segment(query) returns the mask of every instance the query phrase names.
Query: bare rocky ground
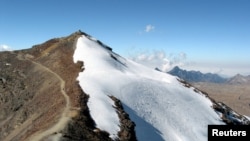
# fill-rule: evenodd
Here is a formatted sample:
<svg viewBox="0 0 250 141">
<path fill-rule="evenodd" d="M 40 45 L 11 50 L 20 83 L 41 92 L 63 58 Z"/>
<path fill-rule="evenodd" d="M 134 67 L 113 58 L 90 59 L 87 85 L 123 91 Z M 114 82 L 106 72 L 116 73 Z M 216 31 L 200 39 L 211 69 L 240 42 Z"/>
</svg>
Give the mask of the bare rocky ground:
<svg viewBox="0 0 250 141">
<path fill-rule="evenodd" d="M 207 92 L 208 95 L 217 101 L 223 102 L 224 103 L 240 114 L 245 115 L 250 117 L 250 84 L 222 84 L 214 83 L 200 82 L 198 83 L 192 83 L 192 85 L 199 89 L 203 90 L 203 91 Z"/>
<path fill-rule="evenodd" d="M 88 95 L 82 91 L 76 79 L 83 65 L 83 61 L 76 64 L 73 63 L 73 55 L 76 41 L 83 32 L 77 32 L 67 37 L 50 39 L 44 43 L 34 46 L 30 49 L 10 52 L 0 52 L 0 141 L 30 141 L 37 140 L 44 141 L 57 140 L 60 136 L 60 141 L 80 141 L 84 140 L 95 141 L 110 141 L 109 134 L 106 132 L 95 128 L 95 124 L 90 115 L 87 107 Z M 125 122 L 121 122 L 120 140 L 135 140 L 134 123 L 127 117 L 121 117 L 121 121 L 127 121 Z M 122 105 L 113 108 L 116 108 L 118 113 L 123 112 Z"/>
</svg>

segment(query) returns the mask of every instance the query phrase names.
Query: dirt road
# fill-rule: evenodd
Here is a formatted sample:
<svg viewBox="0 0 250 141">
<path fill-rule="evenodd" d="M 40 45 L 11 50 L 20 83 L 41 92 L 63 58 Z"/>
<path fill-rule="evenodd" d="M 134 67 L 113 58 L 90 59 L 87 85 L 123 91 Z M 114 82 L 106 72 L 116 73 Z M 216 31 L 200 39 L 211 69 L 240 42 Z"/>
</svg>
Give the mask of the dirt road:
<svg viewBox="0 0 250 141">
<path fill-rule="evenodd" d="M 70 117 L 66 115 L 68 115 L 70 111 L 70 99 L 66 92 L 65 91 L 65 81 L 56 73 L 52 71 L 52 70 L 41 64 L 31 60 L 28 61 L 30 61 L 36 65 L 40 68 L 45 70 L 52 74 L 59 80 L 61 84 L 60 83 L 60 88 L 62 96 L 65 98 L 66 103 L 65 108 L 60 118 L 56 124 L 50 128 L 44 131 L 37 133 L 30 138 L 29 140 L 32 141 L 39 141 L 46 137 L 47 138 L 54 141 L 58 140 L 60 138 L 60 134 L 54 134 L 57 133 L 65 127 L 68 122 L 70 118 Z"/>
</svg>

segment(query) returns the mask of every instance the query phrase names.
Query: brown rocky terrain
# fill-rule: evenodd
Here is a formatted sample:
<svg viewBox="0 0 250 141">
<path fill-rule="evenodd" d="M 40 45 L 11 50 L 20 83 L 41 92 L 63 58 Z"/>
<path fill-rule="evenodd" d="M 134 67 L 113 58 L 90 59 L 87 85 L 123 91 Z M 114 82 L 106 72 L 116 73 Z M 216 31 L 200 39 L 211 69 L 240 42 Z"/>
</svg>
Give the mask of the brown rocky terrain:
<svg viewBox="0 0 250 141">
<path fill-rule="evenodd" d="M 59 140 L 59 136 L 61 141 L 81 141 L 79 140 L 102 141 L 111 140 L 108 133 L 95 128 L 95 124 L 90 115 L 87 107 L 88 95 L 81 90 L 76 79 L 84 63 L 73 64 L 73 55 L 76 41 L 83 32 L 77 32 L 67 37 L 56 38 L 49 40 L 42 44 L 36 45 L 30 49 L 8 52 L 0 52 L 0 141 L 18 141 Z M 128 115 L 122 118 L 120 136 L 120 140 L 136 140 L 134 130 L 134 125 Z M 113 99 L 118 103 L 116 108 L 123 113 L 122 106 L 114 97 Z"/>
<path fill-rule="evenodd" d="M 229 106 L 234 110 L 243 115 L 250 116 L 250 83 L 238 84 L 220 83 L 222 84 L 216 83 L 199 82 L 197 83 L 192 83 L 192 85 L 208 93 L 208 95 L 216 100 L 224 103 Z"/>
</svg>

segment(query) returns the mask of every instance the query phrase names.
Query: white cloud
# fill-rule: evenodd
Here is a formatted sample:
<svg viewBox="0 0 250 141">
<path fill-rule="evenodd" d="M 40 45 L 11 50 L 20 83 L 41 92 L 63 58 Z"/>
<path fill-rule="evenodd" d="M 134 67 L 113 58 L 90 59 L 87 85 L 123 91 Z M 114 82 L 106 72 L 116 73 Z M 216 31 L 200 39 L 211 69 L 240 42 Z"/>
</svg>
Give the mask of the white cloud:
<svg viewBox="0 0 250 141">
<path fill-rule="evenodd" d="M 0 46 L 0 51 L 11 51 L 11 48 L 7 45 L 3 45 L 5 44 L 1 45 Z"/>
<path fill-rule="evenodd" d="M 156 27 L 150 24 L 148 25 L 146 25 L 145 30 L 145 32 L 150 32 L 154 30 L 155 28 Z"/>
<path fill-rule="evenodd" d="M 186 55 L 185 53 L 173 54 L 166 56 L 166 53 L 163 51 L 153 51 L 155 52 L 145 53 L 140 53 L 136 55 L 134 55 L 130 58 L 133 60 L 136 62 L 137 62 L 153 69 L 158 68 L 165 72 L 166 72 L 170 71 L 173 67 L 177 66 L 181 66 L 185 65 L 186 61 Z"/>
<path fill-rule="evenodd" d="M 130 53 L 130 55 L 129 59 L 153 69 L 158 68 L 163 71 L 166 72 L 170 71 L 172 69 L 176 66 L 178 66 L 183 69 L 187 70 L 191 70 L 200 71 L 203 73 L 215 73 L 225 77 L 231 77 L 239 73 L 246 76 L 246 75 L 250 75 L 250 66 L 248 62 L 247 63 L 227 62 L 213 62 L 197 60 L 188 60 L 187 54 L 183 52 L 166 54 L 163 50 L 153 51 L 145 51 L 137 50 L 133 49 L 133 53 Z"/>
<path fill-rule="evenodd" d="M 130 54 L 129 58 L 136 62 L 144 65 L 153 69 L 158 68 L 163 71 L 166 72 L 170 71 L 172 69 L 176 66 L 178 66 L 182 68 L 182 69 L 200 71 L 203 73 L 216 73 L 222 76 L 227 77 L 231 77 L 239 73 L 243 75 L 250 75 L 250 71 L 249 63 L 247 64 L 243 64 L 216 62 L 208 62 L 197 60 L 194 62 L 187 59 L 187 54 L 183 52 L 177 53 L 179 54 L 173 54 L 173 53 L 166 55 L 167 54 L 163 51 L 154 51 L 148 52 L 150 51 L 146 51 L 142 52 L 138 52 L 137 54 Z"/>
</svg>

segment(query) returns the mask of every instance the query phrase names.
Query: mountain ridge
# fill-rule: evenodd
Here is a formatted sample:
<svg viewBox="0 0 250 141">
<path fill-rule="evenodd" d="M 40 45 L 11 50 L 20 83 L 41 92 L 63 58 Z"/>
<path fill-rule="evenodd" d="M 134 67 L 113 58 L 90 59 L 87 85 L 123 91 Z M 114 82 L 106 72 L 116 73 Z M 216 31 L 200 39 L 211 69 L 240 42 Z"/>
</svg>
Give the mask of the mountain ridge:
<svg viewBox="0 0 250 141">
<path fill-rule="evenodd" d="M 201 73 L 200 71 L 196 71 L 192 70 L 188 71 L 180 68 L 181 67 L 175 66 L 173 69 L 168 72 L 168 73 L 173 75 L 176 76 L 177 76 L 189 82 L 210 82 L 219 83 L 223 83 L 227 81 L 227 79 L 222 77 L 217 74 L 209 73 Z"/>
<path fill-rule="evenodd" d="M 7 52 L 0 52 L 0 63 L 1 67 L 0 84 L 0 89 L 1 95 L 0 99 L 1 111 L 0 124 L 2 125 L 0 128 L 0 140 L 12 140 L 27 141 L 39 136 L 48 139 L 61 138 L 60 140 L 111 140 L 107 132 L 100 130 L 93 131 L 96 129 L 95 124 L 89 114 L 89 111 L 87 107 L 88 95 L 81 90 L 76 79 L 77 75 L 82 69 L 83 63 L 74 63 L 72 58 L 75 48 L 76 41 L 83 33 L 78 31 L 66 37 L 57 38 L 51 39 L 40 44 L 32 46 L 31 48 L 22 50 Z M 54 123 L 60 123 L 60 118 L 64 112 L 70 121 L 64 123 L 62 130 L 46 132 L 56 124 Z M 69 110 L 63 112 L 67 103 L 62 95 L 59 76 L 65 81 L 64 91 L 68 94 L 71 104 Z M 126 124 L 130 124 L 128 117 L 123 117 L 127 123 L 122 124 L 126 130 L 123 130 L 121 137 L 128 138 L 133 132 L 133 126 L 128 127 Z M 56 75 L 44 69 L 45 67 L 54 72 Z M 46 136 L 40 136 L 45 133 Z"/>
<path fill-rule="evenodd" d="M 0 52 L 0 90 L 1 94 L 0 101 L 0 126 L 0 140 L 17 140 L 22 141 L 31 140 L 38 135 L 41 135 L 42 140 L 60 140 L 64 141 L 73 140 L 85 140 L 96 141 L 100 140 L 104 141 L 113 140 L 136 140 L 140 135 L 138 131 L 133 130 L 141 125 L 137 123 L 139 117 L 147 127 L 149 135 L 158 127 L 151 124 L 145 124 L 144 122 L 150 122 L 130 111 L 136 110 L 125 101 L 132 98 L 133 95 L 125 95 L 125 98 L 117 93 L 112 93 L 113 89 L 108 90 L 107 84 L 105 98 L 110 102 L 112 107 L 119 118 L 120 130 L 117 134 L 119 138 L 115 139 L 110 138 L 110 133 L 97 127 L 98 125 L 97 121 L 91 113 L 89 102 L 93 96 L 93 92 L 88 93 L 80 87 L 78 78 L 81 73 L 86 74 L 89 68 L 87 59 L 75 62 L 73 57 L 78 46 L 77 45 L 80 38 L 87 37 L 85 41 L 90 42 L 90 48 L 103 47 L 103 53 L 98 56 L 104 55 L 104 61 L 108 62 L 112 70 L 115 66 L 115 71 L 108 72 L 113 74 L 112 78 L 117 73 L 124 75 L 127 79 L 127 74 L 138 83 L 141 88 L 145 88 L 150 84 L 153 90 L 157 90 L 159 81 L 155 81 L 147 73 L 143 74 L 140 70 L 140 66 L 124 58 L 113 52 L 111 48 L 107 46 L 100 41 L 83 32 L 79 31 L 65 37 L 51 39 L 41 44 L 35 45 L 30 49 L 8 52 Z M 241 115 L 227 107 L 221 103 L 217 103 L 211 99 L 215 110 L 223 115 L 220 119 L 227 124 L 249 124 L 249 121 Z M 170 93 L 172 91 L 164 88 L 166 84 L 171 88 L 171 83 L 182 84 L 185 88 L 181 88 L 185 92 L 190 89 L 191 93 L 201 94 L 207 97 L 205 93 L 193 87 L 185 81 L 179 80 L 175 80 L 175 78 L 169 76 L 161 81 L 162 88 Z M 60 122 L 61 117 L 66 117 L 71 120 L 62 124 L 62 128 L 50 131 L 53 126 Z M 143 101 L 139 98 L 144 98 L 137 94 L 139 102 L 141 100 L 142 104 L 155 104 L 150 99 Z M 129 85 L 125 88 L 134 93 L 134 85 Z M 159 74 L 151 73 L 158 77 L 158 75 L 166 77 L 163 73 Z M 178 105 L 178 103 L 172 103 L 168 101 L 170 106 Z M 187 98 L 184 102 L 189 99 L 197 101 L 195 99 L 182 95 Z M 144 112 L 156 112 L 145 108 Z M 238 118 L 236 120 L 231 118 L 231 114 Z M 163 136 L 157 134 L 158 138 L 163 140 Z M 154 93 L 148 92 L 146 96 L 150 96 Z M 138 93 L 145 92 L 142 90 L 138 89 Z M 136 69 L 130 67 L 132 66 L 139 67 Z M 91 57 L 97 57 L 93 53 Z M 97 77 L 100 81 L 102 77 Z M 182 113 L 172 113 L 176 115 Z M 148 83 L 149 80 L 154 83 Z M 98 53 L 101 50 L 97 49 Z M 181 117 L 175 116 L 178 117 L 181 121 Z"/>
</svg>

